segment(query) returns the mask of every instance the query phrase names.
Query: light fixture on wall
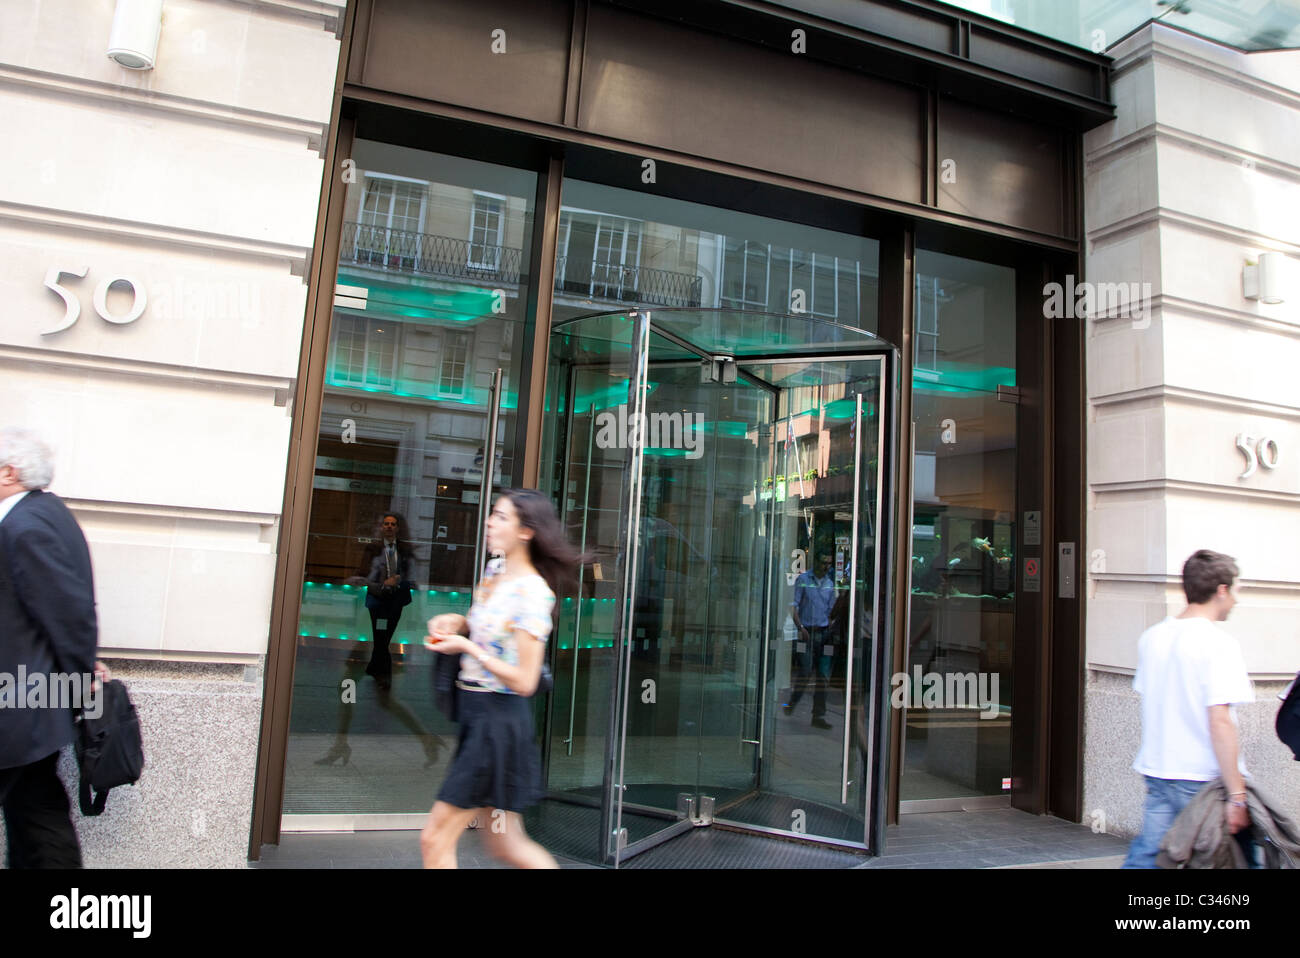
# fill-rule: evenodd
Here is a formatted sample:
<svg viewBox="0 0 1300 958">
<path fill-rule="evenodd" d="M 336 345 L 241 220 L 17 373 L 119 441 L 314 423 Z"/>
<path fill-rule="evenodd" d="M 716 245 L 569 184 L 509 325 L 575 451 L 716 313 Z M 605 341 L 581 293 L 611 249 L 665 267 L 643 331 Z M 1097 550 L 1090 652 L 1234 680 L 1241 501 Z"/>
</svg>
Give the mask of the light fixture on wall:
<svg viewBox="0 0 1300 958">
<path fill-rule="evenodd" d="M 1257 263 L 1247 262 L 1243 272 L 1243 291 L 1245 298 L 1255 300 L 1265 304 L 1279 304 L 1284 302 L 1283 289 L 1283 277 L 1286 264 L 1283 254 L 1276 252 L 1264 252 L 1259 255 Z"/>
<path fill-rule="evenodd" d="M 148 70 L 154 67 L 162 20 L 163 0 L 117 0 L 109 40 L 107 56 L 123 67 L 135 70 Z"/>
</svg>

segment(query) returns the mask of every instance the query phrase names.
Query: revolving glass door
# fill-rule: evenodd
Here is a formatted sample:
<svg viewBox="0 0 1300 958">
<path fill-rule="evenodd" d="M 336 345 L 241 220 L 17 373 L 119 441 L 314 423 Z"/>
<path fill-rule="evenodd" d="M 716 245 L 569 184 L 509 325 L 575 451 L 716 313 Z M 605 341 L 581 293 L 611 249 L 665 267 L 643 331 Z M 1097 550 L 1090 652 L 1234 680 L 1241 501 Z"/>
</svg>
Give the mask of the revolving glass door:
<svg viewBox="0 0 1300 958">
<path fill-rule="evenodd" d="M 876 829 L 888 593 L 882 519 L 893 353 L 870 334 L 809 318 L 709 310 L 660 310 L 588 316 L 557 326 L 553 335 L 543 482 L 550 482 L 570 536 L 595 557 L 575 595 L 566 597 L 551 660 L 557 683 L 543 718 L 549 802 L 534 824 L 564 852 L 613 864 L 695 827 L 715 824 L 865 848 L 879 844 Z"/>
</svg>

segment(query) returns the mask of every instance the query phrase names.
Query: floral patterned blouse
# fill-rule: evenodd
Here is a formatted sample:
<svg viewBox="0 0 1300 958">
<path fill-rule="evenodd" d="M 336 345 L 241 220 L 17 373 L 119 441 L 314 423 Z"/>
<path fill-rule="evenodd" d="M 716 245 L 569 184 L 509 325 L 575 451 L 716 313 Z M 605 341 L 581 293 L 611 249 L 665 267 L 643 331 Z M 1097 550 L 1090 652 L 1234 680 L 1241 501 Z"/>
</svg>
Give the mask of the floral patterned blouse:
<svg viewBox="0 0 1300 958">
<path fill-rule="evenodd" d="M 496 558 L 489 562 L 467 617 L 470 629 L 470 639 L 487 653 L 501 658 L 510 665 L 518 665 L 519 657 L 515 631 L 521 630 L 545 642 L 552 629 L 551 613 L 555 602 L 555 595 L 541 576 L 534 573 L 496 584 L 488 596 L 485 587 L 504 571 L 504 559 Z M 470 655 L 462 655 L 459 679 L 464 683 L 478 685 L 504 694 L 515 694 Z"/>
</svg>

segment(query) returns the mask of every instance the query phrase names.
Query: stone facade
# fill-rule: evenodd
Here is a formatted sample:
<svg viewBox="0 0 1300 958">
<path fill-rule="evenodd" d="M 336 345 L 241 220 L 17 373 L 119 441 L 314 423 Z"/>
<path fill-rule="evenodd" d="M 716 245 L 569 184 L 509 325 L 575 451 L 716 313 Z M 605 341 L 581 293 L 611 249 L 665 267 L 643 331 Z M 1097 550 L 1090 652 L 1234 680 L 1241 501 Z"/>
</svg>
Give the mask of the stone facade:
<svg viewBox="0 0 1300 958">
<path fill-rule="evenodd" d="M 86 533 L 93 559 L 102 655 L 127 682 L 141 717 L 148 766 L 138 787 L 115 792 L 102 819 L 76 817 L 87 865 L 179 866 L 240 865 L 246 858 L 276 551 L 290 431 L 288 403 L 296 375 L 306 296 L 305 269 L 313 239 L 339 44 L 337 30 L 344 0 L 166 0 L 154 69 L 133 72 L 106 58 L 114 1 L 16 0 L 0 14 L 0 103 L 9 147 L 0 154 L 0 292 L 0 419 L 38 430 L 57 452 L 53 490 L 69 503 Z M 64 783 L 77 787 L 70 755 L 64 755 Z"/>
<path fill-rule="evenodd" d="M 1131 766 L 1140 741 L 1140 705 L 1131 685 L 1141 631 L 1185 606 L 1180 584 L 1181 564 L 1199 547 L 1235 555 L 1241 569 L 1240 602 L 1225 626 L 1240 642 L 1255 685 L 1256 703 L 1239 711 L 1246 762 L 1263 788 L 1282 798 L 1300 795 L 1300 767 L 1272 732 L 1278 692 L 1300 666 L 1300 566 L 1294 555 L 1300 531 L 1300 401 L 1294 377 L 1300 354 L 1300 171 L 1294 145 L 1300 141 L 1300 51 L 1246 54 L 1157 25 L 1148 25 L 1111 49 L 1118 119 L 1085 135 L 1087 278 L 1092 283 L 1137 283 L 1149 299 L 1140 318 L 1113 310 L 1089 318 L 1087 346 L 1088 443 L 1087 652 L 1084 810 L 1117 834 L 1133 835 L 1141 821 L 1143 782 Z M 1242 269 L 1263 250 L 1283 253 L 1287 269 L 1286 302 L 1269 306 L 1243 297 Z M 1248 478 L 1246 452 L 1267 438 L 1278 444 L 1277 468 L 1256 468 Z"/>
</svg>

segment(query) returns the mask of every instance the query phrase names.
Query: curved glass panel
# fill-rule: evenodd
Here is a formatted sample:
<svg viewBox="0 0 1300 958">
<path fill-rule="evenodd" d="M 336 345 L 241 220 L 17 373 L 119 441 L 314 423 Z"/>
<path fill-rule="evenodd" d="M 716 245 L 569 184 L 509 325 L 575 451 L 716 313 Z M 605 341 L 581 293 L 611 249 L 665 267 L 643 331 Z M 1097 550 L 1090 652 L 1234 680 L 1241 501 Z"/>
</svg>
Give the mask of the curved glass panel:
<svg viewBox="0 0 1300 958">
<path fill-rule="evenodd" d="M 1245 51 L 1300 47 L 1300 4 L 1268 0 L 1092 0 L 942 0 L 948 5 L 997 19 L 1041 35 L 1092 50 L 1104 50 L 1149 21 L 1157 21 Z"/>
<path fill-rule="evenodd" d="M 683 341 L 700 352 L 726 354 L 739 358 L 792 354 L 868 352 L 891 347 L 889 343 L 866 330 L 798 313 L 773 313 L 721 308 L 650 308 L 652 332 Z M 579 332 L 585 340 L 617 342 L 621 330 L 629 328 L 634 311 L 576 316 L 552 326 L 555 331 L 567 334 Z M 667 339 L 656 342 L 656 358 L 661 358 L 661 350 L 668 349 Z M 681 350 L 680 356 L 685 357 L 690 350 Z"/>
</svg>

